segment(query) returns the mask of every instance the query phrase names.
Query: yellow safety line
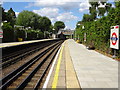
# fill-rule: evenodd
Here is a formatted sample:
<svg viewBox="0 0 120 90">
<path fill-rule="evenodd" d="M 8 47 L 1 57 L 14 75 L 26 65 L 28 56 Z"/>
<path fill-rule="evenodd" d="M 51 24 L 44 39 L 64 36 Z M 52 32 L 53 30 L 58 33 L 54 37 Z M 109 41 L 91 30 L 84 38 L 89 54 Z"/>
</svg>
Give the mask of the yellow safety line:
<svg viewBox="0 0 120 90">
<path fill-rule="evenodd" d="M 19 42 L 14 44 L 2 45 L 0 45 L 0 47 L 6 47 L 13 46 L 17 45 L 26 44 L 37 42 L 42 41 L 53 40 L 51 39 L 46 39 L 42 40 L 38 40 L 32 41 L 28 41 L 20 43 Z"/>
<path fill-rule="evenodd" d="M 52 90 L 56 90 L 55 89 L 57 85 L 59 72 L 61 60 L 62 58 L 62 54 L 64 46 L 62 44 L 62 46 L 58 60 L 58 61 L 55 73 L 53 82 L 52 83 L 52 88 L 55 88 Z"/>
</svg>

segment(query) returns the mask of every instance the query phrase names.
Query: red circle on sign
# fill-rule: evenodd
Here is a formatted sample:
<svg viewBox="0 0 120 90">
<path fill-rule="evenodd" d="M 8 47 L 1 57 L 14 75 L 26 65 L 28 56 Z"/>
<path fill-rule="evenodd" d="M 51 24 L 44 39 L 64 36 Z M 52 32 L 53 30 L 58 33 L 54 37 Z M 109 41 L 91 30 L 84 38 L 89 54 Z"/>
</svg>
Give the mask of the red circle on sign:
<svg viewBox="0 0 120 90">
<path fill-rule="evenodd" d="M 114 43 L 112 39 L 112 44 L 115 45 L 116 45 L 117 41 L 116 39 Z M 113 32 L 112 37 L 115 36 L 117 39 L 117 36 L 115 32 L 114 34 Z"/>
</svg>

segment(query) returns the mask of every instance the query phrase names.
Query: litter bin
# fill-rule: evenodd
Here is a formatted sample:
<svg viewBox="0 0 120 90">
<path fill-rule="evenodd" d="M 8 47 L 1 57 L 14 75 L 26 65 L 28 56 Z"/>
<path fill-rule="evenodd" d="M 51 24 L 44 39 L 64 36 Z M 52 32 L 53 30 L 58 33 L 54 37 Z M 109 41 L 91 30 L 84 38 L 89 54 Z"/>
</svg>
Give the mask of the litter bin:
<svg viewBox="0 0 120 90">
<path fill-rule="evenodd" d="M 21 42 L 24 40 L 22 38 L 18 38 L 18 41 Z"/>
</svg>

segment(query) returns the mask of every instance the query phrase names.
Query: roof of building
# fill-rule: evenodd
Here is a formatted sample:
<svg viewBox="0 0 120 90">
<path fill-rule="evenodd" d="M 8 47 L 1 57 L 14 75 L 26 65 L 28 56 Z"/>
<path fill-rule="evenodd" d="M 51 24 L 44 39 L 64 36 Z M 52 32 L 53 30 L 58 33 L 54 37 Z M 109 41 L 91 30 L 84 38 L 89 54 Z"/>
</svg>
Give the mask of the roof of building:
<svg viewBox="0 0 120 90">
<path fill-rule="evenodd" d="M 58 34 L 61 34 L 61 32 L 65 35 L 72 35 L 74 32 L 74 30 L 66 30 L 60 29 L 58 32 Z"/>
</svg>

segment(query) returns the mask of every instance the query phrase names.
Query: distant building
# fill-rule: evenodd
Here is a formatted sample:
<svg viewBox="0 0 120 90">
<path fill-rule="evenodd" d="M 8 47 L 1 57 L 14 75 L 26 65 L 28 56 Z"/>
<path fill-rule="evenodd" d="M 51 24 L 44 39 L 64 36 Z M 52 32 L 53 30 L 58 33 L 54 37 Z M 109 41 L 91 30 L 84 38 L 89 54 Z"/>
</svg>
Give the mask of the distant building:
<svg viewBox="0 0 120 90">
<path fill-rule="evenodd" d="M 58 35 L 62 34 L 66 36 L 66 38 L 71 38 L 72 39 L 74 34 L 74 30 L 68 30 L 60 29 L 57 34 Z"/>
</svg>

